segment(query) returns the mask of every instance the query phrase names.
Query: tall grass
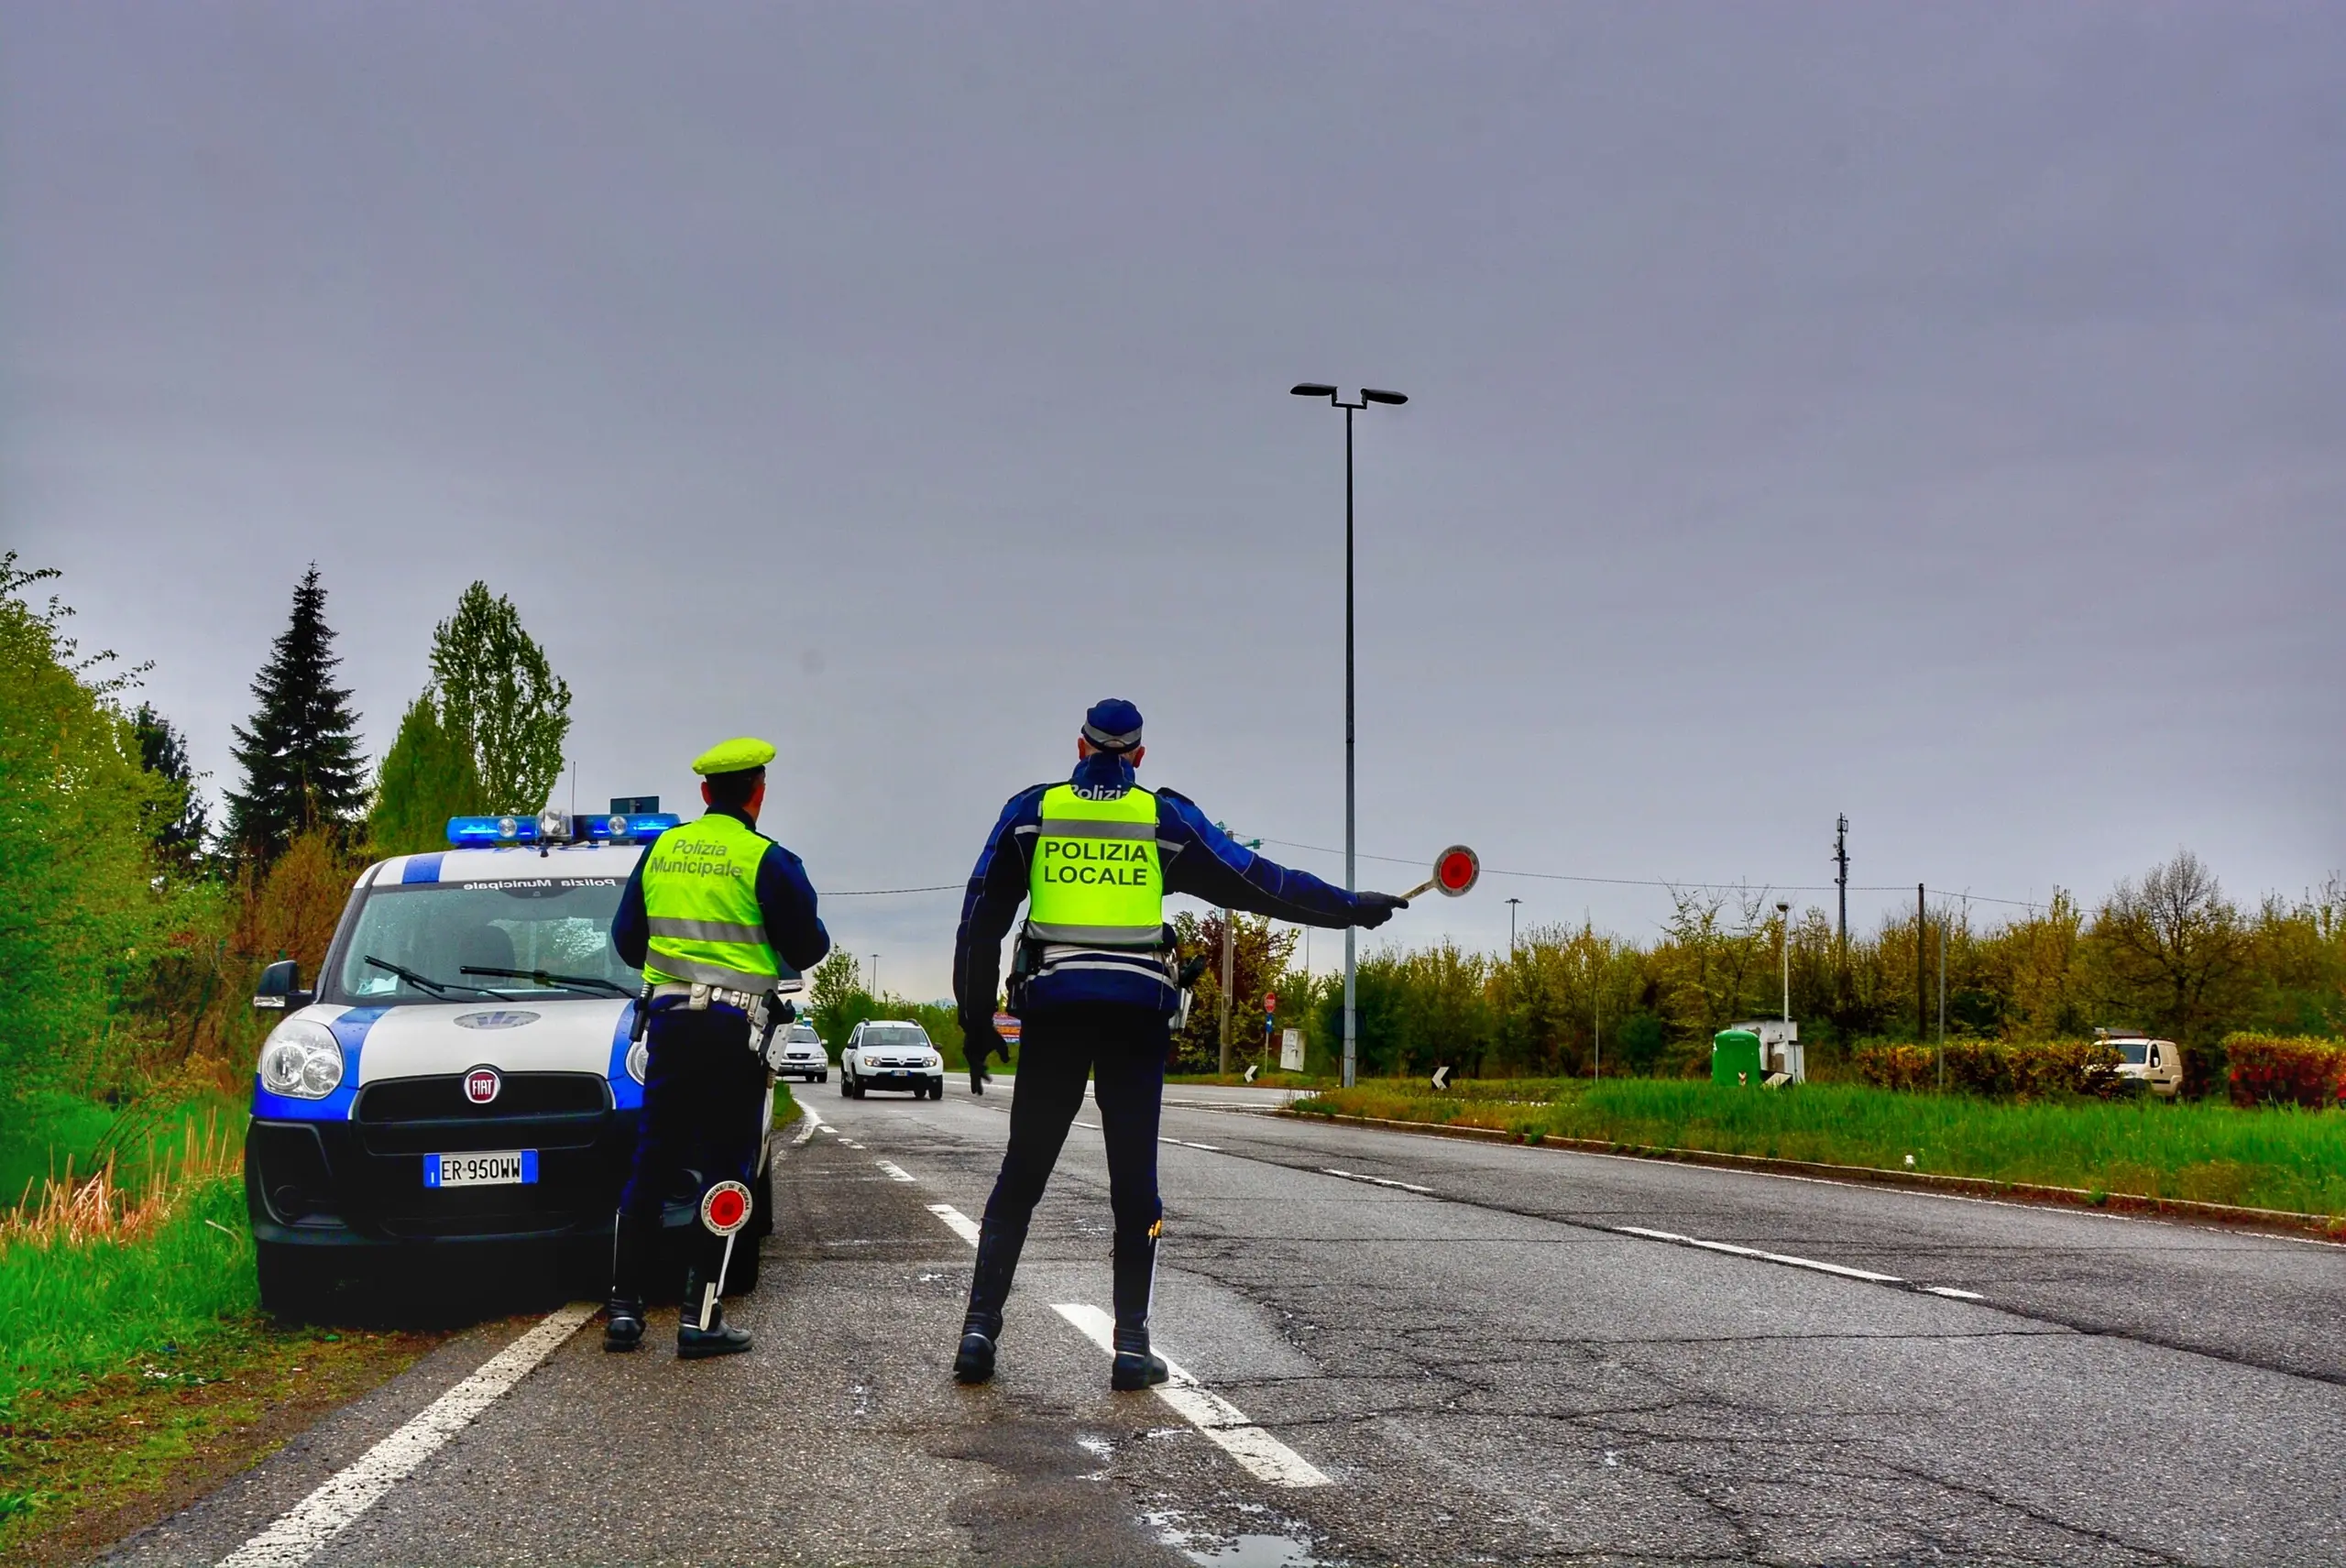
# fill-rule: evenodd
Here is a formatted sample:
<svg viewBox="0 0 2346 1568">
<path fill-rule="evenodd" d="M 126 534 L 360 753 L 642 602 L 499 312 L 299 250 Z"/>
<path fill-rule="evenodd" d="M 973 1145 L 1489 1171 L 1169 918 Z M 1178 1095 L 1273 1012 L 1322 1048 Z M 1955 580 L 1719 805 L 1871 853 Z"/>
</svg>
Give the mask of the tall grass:
<svg viewBox="0 0 2346 1568">
<path fill-rule="evenodd" d="M 154 1151 L 143 1183 L 134 1190 L 119 1185 L 111 1162 L 85 1178 L 66 1173 L 47 1181 L 35 1201 L 0 1219 L 0 1420 L 27 1387 L 60 1387 L 80 1378 L 119 1370 L 133 1359 L 196 1340 L 258 1306 L 251 1245 L 243 1204 L 240 1144 L 214 1120 L 202 1129 L 190 1124 L 176 1146 Z"/>
<path fill-rule="evenodd" d="M 2013 1104 L 1963 1096 L 1908 1094 L 1856 1085 L 1814 1084 L 1776 1091 L 1671 1080 L 1621 1080 L 1595 1083 L 1550 1083 L 1469 1084 L 1456 1096 L 1436 1096 L 1414 1086 L 1377 1085 L 1325 1092 L 1299 1107 L 1398 1119 L 1490 1126 L 1530 1136 L 1567 1137 L 1901 1169 L 1936 1173 L 2346 1216 L 2346 1114 L 2285 1108 L 2248 1111 L 2213 1102 L 2049 1101 Z"/>
</svg>

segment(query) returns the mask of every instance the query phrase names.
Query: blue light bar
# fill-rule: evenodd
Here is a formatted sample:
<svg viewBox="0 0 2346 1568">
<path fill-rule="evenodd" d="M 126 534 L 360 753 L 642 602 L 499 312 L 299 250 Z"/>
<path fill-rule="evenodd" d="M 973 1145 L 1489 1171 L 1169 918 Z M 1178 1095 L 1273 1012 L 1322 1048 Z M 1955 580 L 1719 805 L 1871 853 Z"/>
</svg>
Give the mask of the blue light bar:
<svg viewBox="0 0 2346 1568">
<path fill-rule="evenodd" d="M 534 843 L 537 839 L 537 824 L 533 816 L 509 815 L 500 817 L 455 817 L 448 819 L 447 840 L 456 847 L 487 847 Z"/>
<path fill-rule="evenodd" d="M 456 817 L 449 819 L 446 835 L 450 845 L 461 848 L 490 848 L 538 844 L 541 838 L 537 817 L 515 814 L 498 817 Z M 583 815 L 569 819 L 574 842 L 630 842 L 648 839 L 681 823 L 681 817 L 673 812 L 631 815 L 611 814 Z"/>
<path fill-rule="evenodd" d="M 681 817 L 675 813 L 654 813 L 639 814 L 600 814 L 576 818 L 581 838 L 620 842 L 648 839 L 667 829 L 680 825 Z"/>
</svg>

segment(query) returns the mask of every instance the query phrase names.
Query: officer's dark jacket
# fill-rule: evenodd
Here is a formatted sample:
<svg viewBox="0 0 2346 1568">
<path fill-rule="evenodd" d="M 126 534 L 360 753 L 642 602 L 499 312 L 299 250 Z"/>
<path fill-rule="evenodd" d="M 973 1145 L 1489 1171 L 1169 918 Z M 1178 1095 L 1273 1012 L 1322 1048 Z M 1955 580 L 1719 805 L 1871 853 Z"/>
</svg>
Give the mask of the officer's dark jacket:
<svg viewBox="0 0 2346 1568">
<path fill-rule="evenodd" d="M 1167 894 L 1188 894 L 1208 903 L 1298 924 L 1339 927 L 1354 923 L 1355 897 L 1307 873 L 1284 868 L 1235 843 L 1185 796 L 1157 788 L 1157 836 Z M 1030 865 L 1039 830 L 1042 796 L 1055 784 L 1039 783 L 1008 801 L 970 878 L 957 937 L 954 970 L 956 1000 L 964 1025 L 992 1017 L 1000 981 L 1002 945 L 1030 890 Z M 1045 970 L 1028 987 L 1026 1013 L 1091 1003 L 1130 1004 L 1171 1013 L 1178 997 L 1162 965 L 1129 960 L 1058 965 Z M 1135 785 L 1135 769 L 1122 757 L 1097 752 L 1079 762 L 1069 781 L 1080 787 L 1113 791 Z"/>
<path fill-rule="evenodd" d="M 754 889 L 767 938 L 784 966 L 802 973 L 811 969 L 830 951 L 831 940 L 817 911 L 817 896 L 798 856 L 769 839 L 759 862 Z M 614 948 L 623 961 L 639 970 L 647 962 L 649 929 L 642 887 L 643 870 L 651 859 L 649 843 L 625 886 L 610 931 Z M 745 812 L 716 806 L 711 813 L 728 816 L 754 830 Z"/>
</svg>

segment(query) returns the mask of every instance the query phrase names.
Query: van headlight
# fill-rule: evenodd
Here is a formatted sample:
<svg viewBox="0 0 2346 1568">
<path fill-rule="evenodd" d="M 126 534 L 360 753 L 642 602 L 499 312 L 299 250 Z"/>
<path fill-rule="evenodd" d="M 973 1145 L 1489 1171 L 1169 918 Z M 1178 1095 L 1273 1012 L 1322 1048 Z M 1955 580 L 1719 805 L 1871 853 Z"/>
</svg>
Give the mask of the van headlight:
<svg viewBox="0 0 2346 1568">
<path fill-rule="evenodd" d="M 625 1069 L 629 1076 L 640 1085 L 645 1083 L 648 1066 L 648 1040 L 637 1040 L 631 1044 L 625 1057 Z"/>
<path fill-rule="evenodd" d="M 259 1076 L 263 1087 L 273 1093 L 298 1099 L 321 1100 L 341 1086 L 345 1069 L 343 1051 L 332 1031 L 318 1023 L 297 1019 L 280 1024 L 266 1039 L 259 1055 Z"/>
</svg>

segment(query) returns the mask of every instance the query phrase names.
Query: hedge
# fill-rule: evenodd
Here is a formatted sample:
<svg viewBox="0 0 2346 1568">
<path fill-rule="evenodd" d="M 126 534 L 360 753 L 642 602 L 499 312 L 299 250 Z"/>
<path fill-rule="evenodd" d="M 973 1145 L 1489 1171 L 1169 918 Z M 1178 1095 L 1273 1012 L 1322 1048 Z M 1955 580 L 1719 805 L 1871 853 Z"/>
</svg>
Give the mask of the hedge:
<svg viewBox="0 0 2346 1568">
<path fill-rule="evenodd" d="M 2124 1091 L 2127 1085 L 2114 1071 L 2121 1058 L 2117 1048 L 2100 1041 L 2012 1042 L 1963 1039 L 1945 1043 L 1946 1085 L 1964 1091 L 1990 1097 L 2034 1099 L 2065 1094 L 2109 1098 Z M 1932 1047 L 1899 1044 L 1861 1045 L 1854 1053 L 1853 1063 L 1862 1080 L 1878 1087 L 1909 1091 L 1929 1090 L 1938 1086 L 1938 1055 Z"/>
<path fill-rule="evenodd" d="M 2227 1080 L 2231 1102 L 2245 1108 L 2275 1103 L 2318 1108 L 2346 1103 L 2346 1042 L 2313 1037 L 2234 1033 L 2224 1041 L 2229 1063 Z"/>
</svg>

